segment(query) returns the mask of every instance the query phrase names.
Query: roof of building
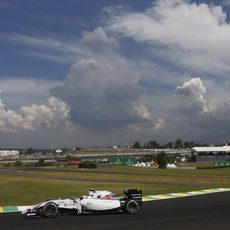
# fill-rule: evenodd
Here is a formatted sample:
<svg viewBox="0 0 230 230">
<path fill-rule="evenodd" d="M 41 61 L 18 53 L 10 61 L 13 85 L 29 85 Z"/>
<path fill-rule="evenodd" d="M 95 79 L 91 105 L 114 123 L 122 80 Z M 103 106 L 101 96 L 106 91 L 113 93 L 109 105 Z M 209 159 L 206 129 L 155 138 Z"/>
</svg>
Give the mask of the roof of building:
<svg viewBox="0 0 230 230">
<path fill-rule="evenodd" d="M 224 146 L 215 146 L 199 147 L 193 147 L 193 151 L 194 150 L 197 152 L 230 152 L 230 146 L 226 145 Z"/>
</svg>

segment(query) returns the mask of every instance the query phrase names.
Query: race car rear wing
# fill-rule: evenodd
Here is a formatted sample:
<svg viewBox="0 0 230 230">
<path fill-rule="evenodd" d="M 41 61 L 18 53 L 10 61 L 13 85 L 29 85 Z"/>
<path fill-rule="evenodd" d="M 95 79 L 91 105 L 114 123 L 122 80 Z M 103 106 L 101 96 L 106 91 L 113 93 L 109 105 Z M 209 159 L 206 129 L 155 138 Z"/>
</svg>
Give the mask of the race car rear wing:
<svg viewBox="0 0 230 230">
<path fill-rule="evenodd" d="M 124 193 L 128 199 L 133 200 L 135 200 L 140 206 L 142 203 L 142 190 L 132 189 L 124 189 Z"/>
</svg>

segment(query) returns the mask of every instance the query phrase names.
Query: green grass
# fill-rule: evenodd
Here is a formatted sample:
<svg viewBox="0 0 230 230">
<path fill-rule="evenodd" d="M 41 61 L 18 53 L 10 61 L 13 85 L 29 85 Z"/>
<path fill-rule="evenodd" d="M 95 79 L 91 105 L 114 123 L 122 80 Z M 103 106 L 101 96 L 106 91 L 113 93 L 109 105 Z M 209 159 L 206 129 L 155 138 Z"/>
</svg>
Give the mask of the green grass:
<svg viewBox="0 0 230 230">
<path fill-rule="evenodd" d="M 82 172 L 91 170 L 94 171 L 116 172 L 135 173 L 142 173 L 155 174 L 175 176 L 181 175 L 184 176 L 225 176 L 230 178 L 230 168 L 212 169 L 201 169 L 197 170 L 193 169 L 173 169 L 169 170 L 154 168 L 137 167 L 127 166 L 118 166 L 101 168 L 93 169 L 80 169 L 76 166 L 71 166 L 64 168 L 60 168 L 60 170 L 74 170 Z M 54 167 L 52 167 L 56 169 L 58 168 Z"/>
<path fill-rule="evenodd" d="M 184 174 L 172 175 L 168 173 L 166 174 L 149 174 L 143 175 L 137 172 L 134 174 L 112 174 L 112 172 L 108 173 L 89 173 L 85 171 L 79 170 L 74 171 L 76 172 L 69 171 L 71 172 L 57 171 L 58 172 L 52 171 L 48 171 L 44 169 L 44 171 L 19 171 L 24 172 L 30 175 L 38 174 L 43 175 L 54 177 L 56 176 L 65 178 L 67 179 L 72 178 L 76 178 L 76 180 L 85 179 L 93 179 L 91 178 L 97 179 L 112 180 L 110 181 L 117 180 L 127 180 L 131 182 L 133 181 L 157 183 L 168 183 L 187 184 L 202 185 L 213 186 L 230 185 L 230 177 L 218 177 L 203 175 L 198 176 L 196 175 L 189 175 L 185 173 Z M 94 172 L 96 171 L 91 171 Z"/>
<path fill-rule="evenodd" d="M 94 169 L 80 169 L 75 166 L 72 166 L 64 169 L 75 171 L 66 172 L 61 169 L 54 168 L 60 171 L 56 172 L 50 172 L 45 168 L 41 171 L 29 171 L 27 176 L 4 174 L 0 174 L 0 186 L 1 190 L 0 195 L 0 206 L 11 205 L 29 205 L 51 198 L 64 198 L 77 197 L 84 194 L 87 194 L 89 189 L 92 187 L 99 190 L 109 190 L 119 194 L 122 194 L 123 189 L 130 187 L 142 189 L 144 195 L 165 194 L 175 192 L 181 192 L 192 191 L 210 188 L 221 187 L 230 187 L 230 168 L 221 169 L 201 170 L 163 170 L 151 168 L 143 168 L 119 166 Z M 85 178 L 114 179 L 119 180 L 123 179 L 131 181 L 129 182 L 85 182 L 77 180 L 68 180 L 68 178 Z M 45 178 L 32 176 L 35 174 L 39 174 L 51 176 L 60 176 L 64 179 Z M 89 173 L 88 171 L 94 172 L 103 171 L 103 173 Z M 143 181 L 138 183 L 131 182 L 135 180 Z M 122 174 L 114 174 L 119 171 Z M 141 175 L 141 173 L 145 173 L 148 175 Z M 188 184 L 193 184 L 197 186 L 191 186 Z M 174 185 L 173 183 L 178 183 L 178 185 Z M 113 174 L 105 173 L 109 172 Z"/>
<path fill-rule="evenodd" d="M 122 195 L 123 188 L 131 187 L 143 189 L 143 194 L 146 195 L 160 194 L 164 194 L 172 192 L 181 192 L 204 189 L 209 187 L 203 186 L 197 187 L 189 186 L 185 186 L 157 184 L 127 183 L 98 182 L 84 182 L 63 180 L 49 179 L 29 177 L 15 176 L 5 175 L 0 175 L 0 184 L 1 188 L 0 199 L 0 206 L 11 205 L 28 205 L 36 203 L 45 200 L 49 198 L 62 198 L 77 197 L 84 194 L 87 194 L 89 189 L 93 187 L 94 188 L 100 190 L 109 190 Z"/>
</svg>

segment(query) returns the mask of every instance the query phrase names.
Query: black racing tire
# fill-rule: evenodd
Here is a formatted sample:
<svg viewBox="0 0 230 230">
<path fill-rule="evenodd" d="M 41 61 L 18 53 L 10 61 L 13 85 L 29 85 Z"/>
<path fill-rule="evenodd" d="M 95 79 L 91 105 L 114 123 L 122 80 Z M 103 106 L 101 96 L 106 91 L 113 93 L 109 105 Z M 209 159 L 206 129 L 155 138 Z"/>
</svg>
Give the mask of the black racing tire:
<svg viewBox="0 0 230 230">
<path fill-rule="evenodd" d="M 44 217 L 43 210 L 43 208 L 39 208 L 37 211 L 37 215 L 41 217 Z"/>
<path fill-rule="evenodd" d="M 44 206 L 42 212 L 43 210 L 43 215 L 48 218 L 55 218 L 58 214 L 59 210 L 58 209 L 57 203 L 56 205 L 54 202 L 49 202 Z"/>
<path fill-rule="evenodd" d="M 125 205 L 125 209 L 126 213 L 131 214 L 137 214 L 139 211 L 140 207 L 138 203 L 134 200 L 128 200 L 126 204 Z"/>
<path fill-rule="evenodd" d="M 72 209 L 72 214 L 75 215 L 79 215 L 79 211 L 76 209 Z"/>
</svg>

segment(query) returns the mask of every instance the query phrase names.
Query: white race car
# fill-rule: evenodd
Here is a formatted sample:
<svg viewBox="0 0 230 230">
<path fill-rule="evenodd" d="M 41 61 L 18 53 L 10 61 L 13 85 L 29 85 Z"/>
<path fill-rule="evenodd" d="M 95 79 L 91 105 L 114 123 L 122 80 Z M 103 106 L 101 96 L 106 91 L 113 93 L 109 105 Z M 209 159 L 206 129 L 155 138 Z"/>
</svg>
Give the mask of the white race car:
<svg viewBox="0 0 230 230">
<path fill-rule="evenodd" d="M 120 197 L 112 192 L 106 191 L 96 191 L 90 188 L 88 196 L 82 196 L 79 198 L 66 199 L 48 200 L 35 205 L 21 212 L 26 217 L 36 217 L 34 216 L 42 217 L 53 218 L 65 211 L 72 212 L 78 215 L 86 213 L 102 212 L 109 211 L 113 211 L 124 212 L 130 214 L 135 214 L 139 212 L 140 207 L 142 204 L 142 190 L 132 189 L 124 189 L 124 196 Z"/>
</svg>

